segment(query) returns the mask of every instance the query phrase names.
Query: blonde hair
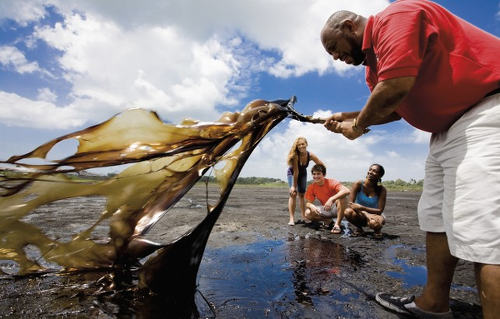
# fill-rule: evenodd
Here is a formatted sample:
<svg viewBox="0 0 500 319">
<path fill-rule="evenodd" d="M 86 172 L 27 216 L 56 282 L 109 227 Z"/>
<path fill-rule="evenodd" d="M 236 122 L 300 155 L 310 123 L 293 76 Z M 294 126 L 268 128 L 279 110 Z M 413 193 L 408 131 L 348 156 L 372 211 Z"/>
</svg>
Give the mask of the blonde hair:
<svg viewBox="0 0 500 319">
<path fill-rule="evenodd" d="M 293 165 L 293 161 L 296 156 L 298 156 L 298 152 L 297 145 L 302 139 L 303 143 L 304 141 L 307 147 L 308 143 L 305 137 L 298 137 L 294 142 L 291 148 L 287 157 L 287 162 L 289 166 L 291 166 Z"/>
</svg>

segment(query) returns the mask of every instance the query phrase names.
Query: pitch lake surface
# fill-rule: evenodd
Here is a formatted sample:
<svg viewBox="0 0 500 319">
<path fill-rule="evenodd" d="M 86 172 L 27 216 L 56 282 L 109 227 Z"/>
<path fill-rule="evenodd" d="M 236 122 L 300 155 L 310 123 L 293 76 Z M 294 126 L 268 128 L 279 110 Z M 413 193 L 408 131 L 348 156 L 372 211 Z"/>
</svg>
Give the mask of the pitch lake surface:
<svg viewBox="0 0 500 319">
<path fill-rule="evenodd" d="M 425 253 L 422 241 L 411 241 L 412 236 L 402 225 L 414 230 L 411 214 L 399 217 L 400 223 L 392 229 L 389 225 L 384 228 L 384 239 L 378 242 L 368 235 L 360 238 L 350 237 L 348 232 L 341 236 L 332 235 L 326 230 L 299 225 L 292 227 L 286 225 L 287 216 L 280 190 L 253 190 L 253 196 L 272 196 L 267 202 L 275 200 L 280 209 L 268 211 L 269 217 L 266 223 L 254 218 L 243 209 L 247 204 L 238 201 L 252 200 L 247 191 L 235 189 L 233 199 L 228 201 L 226 218 L 221 218 L 211 237 L 198 273 L 198 288 L 194 298 L 201 318 L 400 318 L 395 314 L 384 310 L 374 300 L 374 294 L 379 291 L 418 293 L 426 282 Z M 93 272 L 64 273 L 50 272 L 34 276 L 18 277 L 4 274 L 0 280 L 0 318 L 175 318 L 175 311 L 164 307 L 161 298 L 137 291 L 135 273 L 130 273 L 130 278 L 123 278 L 124 285 L 111 290 L 103 289 L 109 285 L 109 271 L 91 271 Z M 457 279 L 453 283 L 451 307 L 456 318 L 481 318 L 481 310 L 478 304 L 470 265 L 461 263 L 457 270 Z M 403 195 L 395 200 L 388 199 L 388 210 L 413 209 L 416 195 Z M 81 198 L 79 202 L 73 202 L 72 212 L 79 214 L 99 201 Z M 7 274 L 14 273 L 17 267 L 13 262 L 1 260 L 0 267 Z M 194 207 L 193 200 L 188 198 L 184 206 L 180 203 L 180 209 Z M 59 227 L 51 231 L 56 232 L 65 229 Z M 73 221 L 73 228 L 81 226 Z M 36 249 L 32 253 L 36 259 Z"/>
</svg>

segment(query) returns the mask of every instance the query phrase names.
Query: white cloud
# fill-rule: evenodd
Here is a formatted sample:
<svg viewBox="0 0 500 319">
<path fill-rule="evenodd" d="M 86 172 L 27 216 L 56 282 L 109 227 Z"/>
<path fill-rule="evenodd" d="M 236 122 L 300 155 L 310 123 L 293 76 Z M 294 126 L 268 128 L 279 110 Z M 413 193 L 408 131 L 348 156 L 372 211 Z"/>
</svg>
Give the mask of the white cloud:
<svg viewBox="0 0 500 319">
<path fill-rule="evenodd" d="M 239 64 L 230 50 L 215 36 L 200 43 L 184 37 L 176 27 L 160 27 L 124 29 L 110 21 L 103 21 L 89 15 L 83 17 L 74 13 L 62 23 L 38 28 L 35 36 L 62 52 L 59 62 L 64 71 L 64 76 L 73 86 L 72 94 L 78 104 L 81 99 L 98 114 L 104 105 L 110 107 L 113 113 L 134 106 L 153 108 L 170 120 L 178 121 L 187 115 L 201 120 L 214 119 L 215 104 L 235 104 L 236 100 L 231 97 L 229 84 L 238 73 Z"/>
<path fill-rule="evenodd" d="M 57 100 L 57 96 L 53 91 L 48 88 L 40 88 L 39 90 L 38 88 L 38 93 L 37 98 L 39 101 L 43 101 L 53 103 Z"/>
<path fill-rule="evenodd" d="M 82 125 L 86 120 L 74 107 L 60 108 L 56 107 L 53 103 L 42 101 L 34 101 L 15 94 L 0 91 L 0 121 L 9 126 L 25 126 L 35 128 L 41 128 L 64 129 L 71 128 Z"/>
<path fill-rule="evenodd" d="M 46 12 L 44 6 L 45 0 L 18 1 L 5 1 L 0 1 L 0 20 L 5 18 L 11 19 L 15 21 L 22 26 L 26 26 L 30 22 L 37 21 L 45 16 Z"/>
<path fill-rule="evenodd" d="M 37 100 L 10 93 L 0 91 L 0 123 L 40 128 L 72 129 L 104 120 L 118 112 L 131 107 L 143 107 L 156 110 L 163 119 L 177 123 L 185 116 L 212 122 L 219 114 L 218 105 L 232 106 L 245 103 L 240 101 L 255 83 L 253 78 L 257 72 L 267 72 L 278 77 L 299 76 L 308 72 L 324 73 L 333 71 L 346 76 L 358 70 L 339 62 L 334 62 L 324 51 L 319 40 L 319 33 L 324 22 L 333 11 L 346 9 L 368 16 L 382 9 L 390 3 L 386 0 L 363 1 L 359 0 L 266 0 L 244 1 L 222 0 L 215 1 L 97 0 L 79 1 L 69 0 L 0 1 L 0 18 L 10 18 L 22 25 L 39 21 L 48 14 L 44 5 L 52 5 L 52 10 L 61 15 L 63 23 L 36 25 L 34 34 L 23 40 L 30 50 L 36 50 L 37 41 L 44 41 L 49 47 L 59 50 L 54 59 L 69 87 L 69 96 L 62 96 L 56 88 L 39 88 Z M 386 179 L 421 179 L 424 160 L 385 150 L 384 145 L 395 140 L 390 133 L 377 129 L 353 142 L 328 131 L 322 126 L 291 121 L 282 124 L 270 133 L 257 148 L 245 166 L 242 176 L 267 176 L 285 179 L 286 169 L 286 156 L 294 139 L 300 135 L 308 139 L 311 151 L 327 164 L 329 176 L 342 180 L 354 180 L 363 177 L 370 163 L 378 162 L 386 166 Z M 11 46 L 9 54 L 0 55 L 0 63 L 21 72 L 34 72 L 42 70 L 36 62 L 27 61 L 25 54 Z M 410 140 L 406 134 L 405 143 L 422 143 L 426 136 L 415 130 Z M 329 111 L 318 111 L 316 115 L 327 116 Z M 55 105 L 57 100 L 68 101 L 65 105 Z"/>
<path fill-rule="evenodd" d="M 91 16 L 98 20 L 109 21 L 127 30 L 158 27 L 162 28 L 175 26 L 186 38 L 198 42 L 203 42 L 217 34 L 223 38 L 239 33 L 257 44 L 261 49 L 275 51 L 281 55 L 269 71 L 274 75 L 286 77 L 312 71 L 324 72 L 333 65 L 334 69 L 341 73 L 351 68 L 343 63 L 334 63 L 324 52 L 319 40 L 319 31 L 330 14 L 341 9 L 351 10 L 365 16 L 371 15 L 383 9 L 390 3 L 386 0 L 363 1 L 347 0 L 332 1 L 328 0 L 266 0 L 244 1 L 220 0 L 215 2 L 190 0 L 180 1 L 165 1 L 147 0 L 143 1 L 125 0 L 95 1 L 46 0 L 45 3 L 53 5 L 66 17 L 73 15 L 75 11 L 84 12 L 86 16 Z M 39 0 L 24 1 L 32 4 L 30 8 L 38 13 L 30 15 L 34 19 L 43 13 Z"/>
<path fill-rule="evenodd" d="M 263 71 L 279 77 L 299 76 L 307 72 L 325 73 L 328 68 L 343 73 L 353 69 L 342 63 L 334 63 L 324 52 L 319 40 L 319 32 L 324 22 L 331 13 L 339 9 L 349 9 L 368 16 L 389 4 L 387 0 L 364 1 L 296 0 L 267 0 L 241 1 L 223 0 L 212 2 L 191 0 L 179 1 L 154 1 L 112 0 L 108 1 L 42 0 L 26 0 L 19 2 L 1 2 L 0 18 L 10 18 L 22 25 L 39 21 L 48 15 L 47 7 L 63 17 L 63 23 L 36 25 L 34 35 L 26 37 L 25 42 L 29 49 L 36 49 L 36 39 L 60 51 L 56 60 L 71 88 L 69 98 L 60 98 L 61 102 L 71 100 L 71 105 L 58 105 L 60 109 L 80 107 L 80 113 L 93 122 L 104 120 L 107 116 L 131 107 L 144 107 L 157 110 L 164 119 L 177 122 L 186 116 L 211 121 L 218 114 L 217 105 L 236 106 L 252 86 L 254 72 Z M 3 64 L 13 66 L 19 72 L 41 71 L 37 62 L 27 62 L 23 53 L 14 47 L 5 47 Z"/>
<path fill-rule="evenodd" d="M 25 73 L 32 73 L 38 71 L 42 72 L 42 71 L 37 62 L 28 62 L 25 56 L 20 50 L 13 46 L 0 46 L 0 63 L 5 67 L 14 69 L 14 71 L 22 74 Z"/>
<path fill-rule="evenodd" d="M 387 154 L 388 157 L 394 159 L 400 158 L 400 156 L 397 152 L 393 151 L 388 151 Z"/>
</svg>

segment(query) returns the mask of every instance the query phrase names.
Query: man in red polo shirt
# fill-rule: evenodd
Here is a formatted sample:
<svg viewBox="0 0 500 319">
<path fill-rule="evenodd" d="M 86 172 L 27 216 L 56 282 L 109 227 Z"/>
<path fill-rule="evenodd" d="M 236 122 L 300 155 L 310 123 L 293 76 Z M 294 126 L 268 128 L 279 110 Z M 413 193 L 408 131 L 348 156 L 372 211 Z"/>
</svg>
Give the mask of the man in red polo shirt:
<svg viewBox="0 0 500 319">
<path fill-rule="evenodd" d="M 335 234 L 341 234 L 341 222 L 343 218 L 345 209 L 347 208 L 347 197 L 350 193 L 349 189 L 334 179 L 325 178 L 326 172 L 326 167 L 322 164 L 317 164 L 312 167 L 311 171 L 313 178 L 313 183 L 308 186 L 305 194 L 306 204 L 305 217 L 312 221 L 321 221 L 330 224 L 333 218 L 336 218 L 331 232 Z M 322 206 L 317 206 L 312 203 L 317 199 L 320 202 Z"/>
<path fill-rule="evenodd" d="M 500 39 L 464 21 L 433 2 L 420 0 L 393 1 L 383 12 L 367 18 L 348 11 L 335 12 L 327 21 L 320 35 L 324 48 L 335 60 L 339 59 L 350 65 L 366 65 L 366 78 L 371 94 L 360 112 L 335 113 L 324 123 L 327 129 L 353 139 L 367 132 L 367 126 L 382 124 L 403 118 L 415 127 L 432 133 L 426 167 L 423 191 L 418 209 L 420 227 L 426 234 L 428 280 L 422 294 L 415 298 L 400 298 L 384 294 L 377 294 L 377 301 L 392 310 L 424 317 L 434 316 L 449 317 L 449 293 L 457 258 L 474 262 L 484 318 L 495 318 L 500 312 L 500 58 Z"/>
</svg>

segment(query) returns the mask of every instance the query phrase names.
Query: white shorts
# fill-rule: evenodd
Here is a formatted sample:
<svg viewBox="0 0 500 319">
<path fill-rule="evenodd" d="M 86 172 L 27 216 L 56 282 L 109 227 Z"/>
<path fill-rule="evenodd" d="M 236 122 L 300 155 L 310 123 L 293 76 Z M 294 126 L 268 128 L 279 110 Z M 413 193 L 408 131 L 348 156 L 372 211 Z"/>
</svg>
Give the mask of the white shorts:
<svg viewBox="0 0 500 319">
<path fill-rule="evenodd" d="M 432 135 L 429 153 L 426 163 L 423 193 L 418 205 L 418 213 L 420 228 L 428 232 L 446 232 L 451 255 L 465 260 L 488 264 L 500 264 L 500 93 L 485 98 L 456 121 L 448 131 Z"/>
<path fill-rule="evenodd" d="M 319 214 L 321 217 L 328 218 L 332 218 L 337 217 L 337 209 L 336 205 L 332 205 L 331 209 L 329 210 L 327 210 L 323 207 L 325 206 L 316 206 L 319 210 Z"/>
</svg>

